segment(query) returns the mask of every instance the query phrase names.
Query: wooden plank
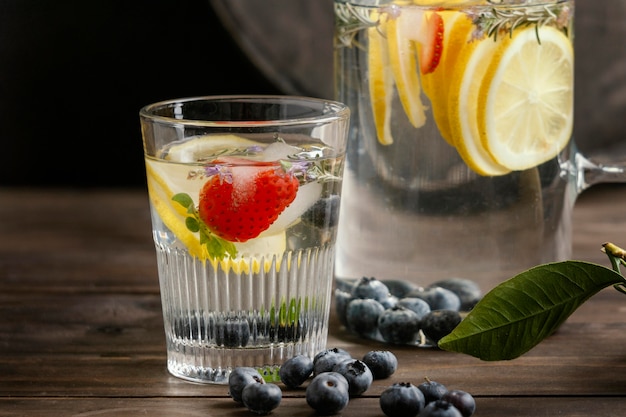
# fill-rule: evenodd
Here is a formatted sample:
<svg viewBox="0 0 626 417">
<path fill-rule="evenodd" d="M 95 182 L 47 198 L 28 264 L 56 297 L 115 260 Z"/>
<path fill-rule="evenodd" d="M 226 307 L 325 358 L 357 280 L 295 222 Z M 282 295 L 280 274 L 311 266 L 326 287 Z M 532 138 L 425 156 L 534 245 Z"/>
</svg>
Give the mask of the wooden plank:
<svg viewBox="0 0 626 417">
<path fill-rule="evenodd" d="M 33 417 L 67 416 L 82 417 L 94 416 L 101 417 L 135 417 L 145 415 L 155 417 L 207 417 L 248 417 L 254 415 L 230 399 L 219 399 L 203 396 L 191 398 L 46 398 L 40 399 L 0 398 L 0 415 L 8 417 L 26 416 Z M 626 398 L 620 397 L 595 398 L 581 397 L 554 398 L 550 397 L 532 398 L 489 398 L 477 397 L 477 410 L 472 417 L 492 417 L 496 416 L 519 417 L 587 416 L 602 417 L 622 417 L 626 404 Z M 378 417 L 383 416 L 377 398 L 368 397 L 351 400 L 348 405 L 342 412 L 341 416 Z M 310 417 L 316 415 L 303 398 L 283 398 L 280 405 L 270 414 L 274 417 Z M 586 414 L 584 410 L 593 410 L 593 414 Z"/>
<path fill-rule="evenodd" d="M 3 294 L 0 302 L 0 396 L 142 396 L 186 395 L 224 395 L 224 387 L 189 384 L 169 376 L 165 368 L 165 350 L 160 307 L 157 295 L 111 294 L 98 295 L 24 294 L 18 302 Z M 398 356 L 399 368 L 392 378 L 376 382 L 368 393 L 376 395 L 393 382 L 420 383 L 425 377 L 442 382 L 450 387 L 465 389 L 478 395 L 510 395 L 521 396 L 544 395 L 626 395 L 626 364 L 623 360 L 626 325 L 620 313 L 626 302 L 623 295 L 609 288 L 590 301 L 583 311 L 579 311 L 555 334 L 524 356 L 513 361 L 483 362 L 468 356 L 430 349 L 389 345 L 359 338 L 341 329 L 333 316 L 328 346 L 347 349 L 355 357 L 360 358 L 369 350 L 390 349 Z M 551 381 L 544 385 L 536 381 Z"/>
</svg>

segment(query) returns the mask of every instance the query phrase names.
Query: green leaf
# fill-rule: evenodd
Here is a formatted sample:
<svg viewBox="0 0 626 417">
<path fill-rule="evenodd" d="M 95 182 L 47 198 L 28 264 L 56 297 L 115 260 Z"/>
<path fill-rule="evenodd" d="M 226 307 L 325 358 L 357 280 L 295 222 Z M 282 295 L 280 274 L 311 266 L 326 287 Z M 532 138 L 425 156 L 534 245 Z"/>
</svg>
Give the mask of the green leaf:
<svg viewBox="0 0 626 417">
<path fill-rule="evenodd" d="M 193 207 L 193 200 L 188 194 L 184 193 L 178 193 L 172 197 L 172 200 L 178 203 L 184 207 L 187 208 Z"/>
<path fill-rule="evenodd" d="M 467 354 L 486 361 L 508 360 L 517 358 L 531 349 L 552 333 L 581 305 L 594 294 L 606 287 L 624 282 L 624 278 L 613 270 L 594 264 L 577 261 L 566 261 L 536 266 L 498 285 L 488 293 L 482 299 L 453 331 L 439 341 L 439 348 Z"/>
</svg>

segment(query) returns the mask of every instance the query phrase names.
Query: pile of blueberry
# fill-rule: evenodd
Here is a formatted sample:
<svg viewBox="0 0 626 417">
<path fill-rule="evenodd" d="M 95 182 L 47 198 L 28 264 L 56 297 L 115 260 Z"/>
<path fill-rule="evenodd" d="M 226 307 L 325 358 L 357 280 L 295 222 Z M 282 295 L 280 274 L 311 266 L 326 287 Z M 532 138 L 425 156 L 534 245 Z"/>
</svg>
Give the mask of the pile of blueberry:
<svg viewBox="0 0 626 417">
<path fill-rule="evenodd" d="M 342 325 L 362 337 L 394 344 L 406 344 L 422 346 L 436 346 L 438 341 L 453 330 L 462 321 L 462 314 L 472 309 L 482 296 L 481 288 L 472 280 L 461 278 L 451 278 L 436 282 L 427 287 L 420 287 L 407 281 L 399 280 L 379 280 L 373 277 L 364 277 L 357 280 L 337 280 L 337 286 L 335 290 L 335 302 L 336 312 Z"/>
<path fill-rule="evenodd" d="M 330 348 L 317 353 L 313 359 L 304 355 L 298 355 L 286 361 L 279 370 L 279 376 L 287 389 L 297 389 L 310 379 L 305 389 L 306 402 L 319 415 L 332 415 L 340 412 L 347 407 L 351 398 L 360 396 L 368 390 L 374 379 L 384 379 L 389 377 L 396 371 L 398 364 L 396 356 L 390 351 L 379 350 L 367 352 L 361 359 L 354 358 L 346 351 L 339 348 Z M 407 382 L 395 383 L 384 390 L 380 397 L 379 402 L 382 412 L 389 417 L 469 417 L 474 413 L 476 406 L 473 396 L 465 391 L 457 390 L 448 390 L 443 384 L 426 379 L 426 381 L 416 386 Z M 258 415 L 267 415 L 281 403 L 282 391 L 277 384 L 267 383 L 255 368 L 247 367 L 237 367 L 231 373 L 229 379 L 229 394 L 236 402 L 241 403 L 249 410 Z"/>
</svg>

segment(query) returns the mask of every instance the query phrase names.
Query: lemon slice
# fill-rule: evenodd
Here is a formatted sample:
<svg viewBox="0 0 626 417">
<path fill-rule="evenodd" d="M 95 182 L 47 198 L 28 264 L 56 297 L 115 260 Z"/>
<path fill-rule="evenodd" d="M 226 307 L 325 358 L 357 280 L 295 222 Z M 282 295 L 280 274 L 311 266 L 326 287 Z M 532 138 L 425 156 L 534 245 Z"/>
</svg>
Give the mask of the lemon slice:
<svg viewBox="0 0 626 417">
<path fill-rule="evenodd" d="M 392 18 L 387 21 L 387 41 L 390 63 L 399 97 L 405 112 L 410 122 L 414 127 L 418 128 L 424 125 L 426 121 L 425 109 L 421 99 L 421 90 L 420 81 L 418 77 L 418 70 L 415 43 L 407 37 L 407 32 L 411 27 L 416 25 L 414 17 L 409 11 L 409 9 L 404 9 L 396 19 Z M 421 10 L 418 17 L 421 22 Z"/>
<path fill-rule="evenodd" d="M 452 136 L 448 112 L 448 103 L 449 85 L 458 60 L 458 57 L 463 48 L 469 43 L 470 37 L 474 27 L 470 18 L 462 12 L 454 11 L 441 11 L 437 13 L 444 19 L 444 42 L 442 56 L 439 65 L 433 72 L 422 75 L 422 85 L 425 93 L 431 101 L 431 106 L 435 122 L 442 137 L 450 144 L 454 146 L 454 142 Z"/>
<path fill-rule="evenodd" d="M 389 56 L 386 39 L 380 31 L 385 29 L 386 24 L 385 15 L 381 15 L 381 20 L 378 26 L 368 28 L 368 58 L 369 92 L 371 105 L 376 132 L 379 143 L 383 145 L 389 145 L 393 143 L 390 124 L 392 102 L 394 87 L 394 83 L 393 74 L 389 62 Z M 372 15 L 372 19 L 376 19 L 376 15 Z"/>
<path fill-rule="evenodd" d="M 261 268 L 267 270 L 274 265 L 279 268 L 282 255 L 286 248 L 286 234 L 284 229 L 265 232 L 261 237 L 241 243 L 234 242 L 238 256 L 233 259 L 229 258 L 219 261 L 213 259 L 207 251 L 205 246 L 200 244 L 198 233 L 192 232 L 186 227 L 187 209 L 171 199 L 175 194 L 186 193 L 197 203 L 199 192 L 204 183 L 202 177 L 190 177 L 189 173 L 194 170 L 193 166 L 176 164 L 174 158 L 180 158 L 186 161 L 196 160 L 203 155 L 209 155 L 225 147 L 258 145 L 258 143 L 241 137 L 199 137 L 171 148 L 166 158 L 172 162 L 166 162 L 146 159 L 147 183 L 151 204 L 163 223 L 189 251 L 190 255 L 200 260 L 207 260 L 213 263 L 216 268 L 218 262 L 225 271 L 231 270 L 236 273 L 260 272 Z"/>
<path fill-rule="evenodd" d="M 478 105 L 478 120 L 482 143 L 497 162 L 511 170 L 521 170 L 531 168 L 555 157 L 569 142 L 573 127 L 574 71 L 573 50 L 571 42 L 563 32 L 551 26 L 542 26 L 538 28 L 532 27 L 517 31 L 512 38 L 506 37 L 499 46 L 481 84 Z"/>
<path fill-rule="evenodd" d="M 211 156 L 215 156 L 214 154 L 224 149 L 247 148 L 258 145 L 260 143 L 232 134 L 227 134 L 223 135 L 201 136 L 170 146 L 167 150 L 166 154 L 163 159 L 184 163 L 194 163 Z"/>
<path fill-rule="evenodd" d="M 452 76 L 448 101 L 448 113 L 452 137 L 458 152 L 468 166 L 478 174 L 488 176 L 502 175 L 508 173 L 509 169 L 496 162 L 489 152 L 484 147 L 479 133 L 478 122 L 478 98 L 480 85 L 494 52 L 500 43 L 491 38 L 484 38 L 480 41 L 476 40 L 465 45 L 460 52 Z"/>
</svg>

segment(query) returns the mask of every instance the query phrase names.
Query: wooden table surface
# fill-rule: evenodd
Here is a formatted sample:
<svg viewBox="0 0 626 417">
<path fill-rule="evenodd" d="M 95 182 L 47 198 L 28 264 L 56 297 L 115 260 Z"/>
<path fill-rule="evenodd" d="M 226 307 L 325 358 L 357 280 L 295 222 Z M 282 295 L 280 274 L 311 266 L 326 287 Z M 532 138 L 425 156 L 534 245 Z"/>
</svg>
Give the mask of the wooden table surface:
<svg viewBox="0 0 626 417">
<path fill-rule="evenodd" d="M 227 386 L 192 384 L 168 375 L 165 365 L 165 348 L 154 250 L 151 238 L 147 194 L 140 190 L 37 190 L 0 188 L 0 416 L 253 416 L 227 396 Z M 478 403 L 475 416 L 626 416 L 626 297 L 611 288 L 601 291 L 574 313 L 558 332 L 525 355 L 513 361 L 483 362 L 469 356 L 442 351 L 404 347 L 390 348 L 399 357 L 399 370 L 389 379 L 376 381 L 363 397 L 352 399 L 342 416 L 384 416 L 378 404 L 378 395 L 393 382 L 420 382 L 426 377 L 474 394 Z M 599 249 L 605 240 L 626 247 L 626 185 L 601 185 L 585 191 L 577 200 L 574 215 L 574 258 L 609 266 L 608 259 Z M 345 348 L 357 358 L 372 349 L 389 349 L 388 345 L 363 341 L 341 330 L 333 315 L 329 346 Z M 307 406 L 303 390 L 283 390 L 283 400 L 272 416 L 314 416 L 313 410 Z"/>
</svg>

